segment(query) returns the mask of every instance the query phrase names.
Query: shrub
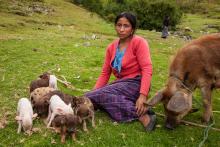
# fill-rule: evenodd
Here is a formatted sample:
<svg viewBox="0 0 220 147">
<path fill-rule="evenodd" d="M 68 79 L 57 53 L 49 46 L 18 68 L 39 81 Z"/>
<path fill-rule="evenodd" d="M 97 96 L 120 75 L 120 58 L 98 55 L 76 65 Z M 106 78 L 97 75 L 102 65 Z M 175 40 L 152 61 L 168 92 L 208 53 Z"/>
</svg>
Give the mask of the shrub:
<svg viewBox="0 0 220 147">
<path fill-rule="evenodd" d="M 161 30 L 163 19 L 165 15 L 170 16 L 170 24 L 173 30 L 174 28 L 175 30 L 176 23 L 177 25 L 180 21 L 182 16 L 182 13 L 180 9 L 173 3 L 166 2 L 158 0 L 154 1 L 150 0 L 151 1 L 141 0 L 137 0 L 139 1 L 134 1 L 132 5 L 133 5 L 133 10 L 136 14 L 139 21 L 139 27 L 145 29 L 153 30 L 154 29 L 158 31 L 159 30 Z"/>
<path fill-rule="evenodd" d="M 79 4 L 91 11 L 94 12 L 98 13 L 98 15 L 101 11 L 102 13 L 102 4 L 100 0 L 74 0 L 72 1 L 76 4 Z"/>
<path fill-rule="evenodd" d="M 124 11 L 128 11 L 132 12 L 136 14 L 139 21 L 138 24 L 139 24 L 139 28 L 151 30 L 155 29 L 156 31 L 161 30 L 163 19 L 165 15 L 166 15 L 170 16 L 170 20 L 171 20 L 170 24 L 172 29 L 175 29 L 175 25 L 179 23 L 181 19 L 182 13 L 178 6 L 174 3 L 170 2 L 165 2 L 161 0 L 122 0 L 124 1 L 108 0 L 108 1 L 104 6 L 101 1 L 102 0 L 73 0 L 75 4 L 80 4 L 91 11 L 98 13 L 101 16 L 105 19 L 109 21 L 113 22 L 116 16 L 120 13 Z"/>
<path fill-rule="evenodd" d="M 128 7 L 126 3 L 124 4 L 119 4 L 115 2 L 110 2 L 110 1 L 104 6 L 103 11 L 100 15 L 104 18 L 111 22 L 114 22 L 115 19 L 118 14 L 124 11 L 129 11 Z"/>
</svg>

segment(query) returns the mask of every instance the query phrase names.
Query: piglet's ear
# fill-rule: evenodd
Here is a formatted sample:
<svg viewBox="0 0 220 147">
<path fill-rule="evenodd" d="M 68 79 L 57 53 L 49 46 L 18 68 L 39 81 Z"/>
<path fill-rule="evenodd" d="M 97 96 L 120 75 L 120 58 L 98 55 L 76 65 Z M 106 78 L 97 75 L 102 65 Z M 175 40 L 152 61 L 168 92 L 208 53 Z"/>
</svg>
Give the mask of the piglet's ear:
<svg viewBox="0 0 220 147">
<path fill-rule="evenodd" d="M 46 100 L 44 100 L 44 104 L 47 105 L 51 104 L 50 103 L 50 100 L 48 99 Z"/>
<path fill-rule="evenodd" d="M 71 103 L 70 104 L 69 102 L 68 107 L 71 107 Z"/>
<path fill-rule="evenodd" d="M 36 113 L 34 114 L 33 114 L 32 118 L 35 118 L 39 115 Z"/>
<path fill-rule="evenodd" d="M 55 109 L 57 110 L 58 114 L 63 115 L 64 113 L 62 109 L 60 108 Z"/>
<path fill-rule="evenodd" d="M 82 119 L 78 116 L 77 117 L 78 123 L 82 124 L 80 123 L 82 123 Z"/>
<path fill-rule="evenodd" d="M 189 101 L 191 101 L 186 94 L 185 94 L 181 92 L 176 92 L 171 98 L 167 105 L 167 109 L 175 113 L 179 113 L 190 109 L 191 107 L 191 102 Z"/>
<path fill-rule="evenodd" d="M 40 78 L 45 79 L 49 79 L 49 73 L 48 72 L 44 72 L 43 74 L 39 76 Z"/>
<path fill-rule="evenodd" d="M 20 121 L 21 119 L 21 117 L 20 116 L 16 116 L 15 119 L 15 120 Z"/>
</svg>

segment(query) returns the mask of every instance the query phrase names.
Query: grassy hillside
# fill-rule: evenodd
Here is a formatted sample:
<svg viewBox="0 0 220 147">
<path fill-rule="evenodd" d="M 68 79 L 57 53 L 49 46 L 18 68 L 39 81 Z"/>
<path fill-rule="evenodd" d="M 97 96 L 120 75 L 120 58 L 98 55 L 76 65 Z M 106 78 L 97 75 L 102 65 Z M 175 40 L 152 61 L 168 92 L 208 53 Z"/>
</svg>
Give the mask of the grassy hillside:
<svg viewBox="0 0 220 147">
<path fill-rule="evenodd" d="M 28 87 L 30 82 L 43 72 L 50 70 L 58 76 L 65 76 L 78 90 L 72 91 L 59 84 L 60 89 L 65 92 L 74 95 L 81 95 L 88 89 L 92 89 L 100 72 L 105 52 L 105 48 L 116 36 L 113 25 L 107 23 L 98 16 L 74 5 L 69 0 L 44 0 L 44 3 L 38 2 L 10 1 L 0 0 L 0 100 L 0 119 L 2 123 L 4 118 L 7 114 L 7 126 L 0 130 L 0 146 L 60 146 L 60 136 L 47 129 L 41 119 L 34 121 L 34 127 L 40 128 L 40 132 L 36 132 L 30 137 L 23 134 L 16 134 L 17 125 L 14 119 L 16 112 L 17 102 L 20 97 L 28 97 Z M 89 133 L 82 132 L 80 128 L 77 137 L 78 141 L 74 142 L 69 138 L 67 139 L 66 146 L 115 146 L 178 146 L 197 146 L 203 139 L 203 130 L 205 129 L 182 125 L 173 131 L 166 130 L 163 126 L 164 122 L 164 118 L 158 117 L 158 125 L 155 131 L 151 133 L 144 132 L 142 126 L 137 122 L 119 124 L 113 123 L 105 113 L 98 111 L 96 114 L 96 120 L 97 128 L 93 129 L 89 123 Z M 160 38 L 161 32 L 138 30 L 137 34 L 142 36 L 147 39 L 150 45 L 154 71 L 152 84 L 151 97 L 158 90 L 163 87 L 167 78 L 168 68 L 170 61 L 176 50 L 188 42 L 182 38 L 177 36 L 175 32 L 165 40 Z M 189 27 L 193 30 L 189 34 L 194 38 L 210 32 L 217 32 L 217 29 L 209 26 L 220 26 L 220 19 L 216 18 L 209 18 L 199 15 L 185 15 L 181 25 L 178 26 L 180 32 L 185 34 L 185 27 Z M 205 146 L 220 146 L 219 132 L 214 131 L 210 131 Z M 218 112 L 220 108 L 220 93 L 216 90 L 213 94 L 213 109 Z M 184 119 L 199 123 L 202 110 L 201 106 L 199 112 L 189 115 Z M 220 123 L 219 113 L 213 113 L 216 123 L 214 127 L 220 128 L 219 121 Z M 164 113 L 160 104 L 155 109 L 156 112 Z M 195 91 L 195 95 L 200 101 L 200 94 Z"/>
</svg>

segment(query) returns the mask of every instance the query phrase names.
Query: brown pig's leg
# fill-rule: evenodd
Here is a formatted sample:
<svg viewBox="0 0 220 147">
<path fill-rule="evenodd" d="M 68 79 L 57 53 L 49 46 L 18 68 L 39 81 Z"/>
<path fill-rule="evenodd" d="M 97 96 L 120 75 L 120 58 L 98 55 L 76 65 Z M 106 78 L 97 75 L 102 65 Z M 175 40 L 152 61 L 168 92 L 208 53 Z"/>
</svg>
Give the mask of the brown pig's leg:
<svg viewBox="0 0 220 147">
<path fill-rule="evenodd" d="M 211 86 L 204 86 L 206 87 L 202 87 L 201 90 L 203 101 L 204 112 L 203 113 L 203 121 L 207 123 L 209 122 L 211 117 L 212 117 L 212 110 L 211 95 Z"/>
</svg>

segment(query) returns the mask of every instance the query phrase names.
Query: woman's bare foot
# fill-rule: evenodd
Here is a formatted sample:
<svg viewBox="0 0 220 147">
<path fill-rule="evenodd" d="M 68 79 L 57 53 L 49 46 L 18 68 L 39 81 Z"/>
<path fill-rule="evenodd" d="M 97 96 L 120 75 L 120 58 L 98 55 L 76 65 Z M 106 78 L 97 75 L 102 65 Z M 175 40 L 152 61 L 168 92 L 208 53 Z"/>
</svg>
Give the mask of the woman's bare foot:
<svg viewBox="0 0 220 147">
<path fill-rule="evenodd" d="M 143 116 L 139 117 L 139 121 L 141 122 L 144 127 L 147 127 L 150 121 L 150 119 L 149 115 L 141 115 Z"/>
</svg>

